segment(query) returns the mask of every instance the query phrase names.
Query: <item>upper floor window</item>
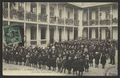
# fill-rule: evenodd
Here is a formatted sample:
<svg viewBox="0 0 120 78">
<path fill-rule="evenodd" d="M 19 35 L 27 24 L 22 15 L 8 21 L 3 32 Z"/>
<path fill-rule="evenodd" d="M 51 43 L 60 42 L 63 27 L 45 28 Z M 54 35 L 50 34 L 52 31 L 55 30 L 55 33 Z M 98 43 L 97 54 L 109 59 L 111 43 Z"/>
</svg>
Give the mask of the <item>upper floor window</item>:
<svg viewBox="0 0 120 78">
<path fill-rule="evenodd" d="M 8 8 L 8 3 L 6 2 L 4 2 L 3 5 L 4 8 Z"/>
<path fill-rule="evenodd" d="M 74 16 L 74 20 L 75 18 L 77 21 L 78 17 L 78 10 L 75 10 Z"/>
<path fill-rule="evenodd" d="M 68 16 L 66 17 L 70 18 L 70 11 L 68 11 Z"/>
<path fill-rule="evenodd" d="M 54 16 L 54 7 L 50 7 L 50 16 Z"/>
<path fill-rule="evenodd" d="M 10 4 L 10 8 L 12 8 L 16 7 L 16 3 L 15 2 L 11 2 Z"/>
<path fill-rule="evenodd" d="M 30 31 L 31 29 L 31 40 L 36 40 L 36 32 L 37 28 L 33 26 L 34 27 L 31 27 Z"/>
<path fill-rule="evenodd" d="M 62 17 L 62 9 L 60 9 L 59 12 L 59 16 Z"/>
<path fill-rule="evenodd" d="M 31 3 L 31 5 L 30 9 L 32 13 L 36 13 L 37 9 L 36 7 L 36 3 Z"/>
<path fill-rule="evenodd" d="M 46 5 L 42 4 L 41 7 L 41 14 L 46 14 Z"/>
</svg>

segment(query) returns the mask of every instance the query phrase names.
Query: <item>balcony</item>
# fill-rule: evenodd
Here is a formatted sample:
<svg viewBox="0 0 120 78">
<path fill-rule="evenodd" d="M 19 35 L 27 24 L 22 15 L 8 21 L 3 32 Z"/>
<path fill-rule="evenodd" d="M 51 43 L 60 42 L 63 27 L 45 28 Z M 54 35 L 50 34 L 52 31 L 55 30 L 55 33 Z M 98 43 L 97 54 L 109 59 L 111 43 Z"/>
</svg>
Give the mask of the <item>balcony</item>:
<svg viewBox="0 0 120 78">
<path fill-rule="evenodd" d="M 73 19 L 68 19 L 67 17 L 66 22 L 66 24 L 69 25 L 73 25 Z"/>
<path fill-rule="evenodd" d="M 118 23 L 118 19 L 117 18 L 113 18 L 112 20 L 112 24 L 117 24 Z"/>
<path fill-rule="evenodd" d="M 97 19 L 95 20 L 90 20 L 90 25 L 97 25 L 98 23 Z"/>
<path fill-rule="evenodd" d="M 79 26 L 79 20 L 74 20 L 74 24 L 75 26 Z"/>
<path fill-rule="evenodd" d="M 54 23 L 52 24 L 56 23 L 56 16 L 51 16 L 50 19 L 50 23 Z"/>
<path fill-rule="evenodd" d="M 26 19 L 29 21 L 37 21 L 37 14 L 36 13 L 28 12 L 26 14 Z"/>
<path fill-rule="evenodd" d="M 83 26 L 88 26 L 88 21 L 83 21 Z"/>
<path fill-rule="evenodd" d="M 17 16 L 17 10 L 12 8 L 10 11 L 10 18 L 13 19 L 18 19 Z"/>
<path fill-rule="evenodd" d="M 64 19 L 62 18 L 58 18 L 58 24 L 64 24 Z"/>
<path fill-rule="evenodd" d="M 100 24 L 103 25 L 110 25 L 110 20 L 106 19 L 104 20 L 100 20 Z"/>
<path fill-rule="evenodd" d="M 3 16 L 4 18 L 8 18 L 8 8 L 4 8 L 3 11 Z"/>
<path fill-rule="evenodd" d="M 38 20 L 40 20 L 42 22 L 47 22 L 47 14 L 39 14 L 38 16 Z"/>
<path fill-rule="evenodd" d="M 19 5 L 19 10 L 17 11 L 18 19 L 20 20 L 24 20 L 24 8 L 20 6 Z"/>
</svg>

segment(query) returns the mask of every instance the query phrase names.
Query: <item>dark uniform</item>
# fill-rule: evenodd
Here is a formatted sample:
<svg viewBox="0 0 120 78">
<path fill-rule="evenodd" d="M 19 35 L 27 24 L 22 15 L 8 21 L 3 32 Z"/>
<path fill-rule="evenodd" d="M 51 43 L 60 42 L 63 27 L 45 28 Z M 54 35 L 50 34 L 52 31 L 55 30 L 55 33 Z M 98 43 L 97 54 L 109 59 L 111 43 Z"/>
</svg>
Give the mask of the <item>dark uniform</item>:
<svg viewBox="0 0 120 78">
<path fill-rule="evenodd" d="M 106 57 L 104 53 L 103 53 L 101 57 L 101 60 L 102 68 L 104 68 L 106 63 Z"/>
</svg>

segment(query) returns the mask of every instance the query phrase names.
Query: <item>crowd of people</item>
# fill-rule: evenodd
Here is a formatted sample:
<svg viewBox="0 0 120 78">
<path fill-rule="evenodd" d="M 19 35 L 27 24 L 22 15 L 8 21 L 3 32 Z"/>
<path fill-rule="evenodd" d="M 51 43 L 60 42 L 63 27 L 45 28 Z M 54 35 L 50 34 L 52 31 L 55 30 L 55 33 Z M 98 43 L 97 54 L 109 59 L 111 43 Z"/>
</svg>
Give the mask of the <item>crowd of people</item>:
<svg viewBox="0 0 120 78">
<path fill-rule="evenodd" d="M 92 67 L 94 63 L 96 68 L 99 67 L 99 64 L 102 64 L 102 68 L 104 69 L 106 64 L 106 62 L 109 58 L 110 60 L 110 64 L 115 64 L 115 51 L 117 47 L 116 48 L 116 43 L 109 41 L 87 40 L 75 40 L 71 41 L 56 42 L 53 44 L 51 44 L 44 48 L 40 47 L 34 47 L 36 48 L 21 46 L 16 46 L 10 47 L 8 46 L 4 47 L 3 56 L 4 62 L 11 64 L 23 65 L 35 67 L 41 69 L 46 69 L 61 72 L 62 74 L 62 72 L 70 74 L 82 76 L 83 74 L 83 72 L 89 72 L 89 68 L 90 66 Z"/>
</svg>

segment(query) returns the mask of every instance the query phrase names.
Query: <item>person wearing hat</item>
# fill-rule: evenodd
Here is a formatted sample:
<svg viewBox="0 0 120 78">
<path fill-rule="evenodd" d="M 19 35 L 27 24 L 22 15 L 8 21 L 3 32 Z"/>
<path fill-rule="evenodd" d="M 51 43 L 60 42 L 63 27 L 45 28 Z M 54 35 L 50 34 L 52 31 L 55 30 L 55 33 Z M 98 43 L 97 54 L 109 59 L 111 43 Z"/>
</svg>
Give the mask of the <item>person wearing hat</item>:
<svg viewBox="0 0 120 78">
<path fill-rule="evenodd" d="M 98 67 L 99 64 L 100 54 L 101 53 L 97 52 L 95 54 L 95 67 Z"/>
<path fill-rule="evenodd" d="M 101 60 L 102 68 L 104 69 L 105 68 L 106 60 L 107 59 L 105 54 L 103 53 L 102 52 Z"/>
<path fill-rule="evenodd" d="M 85 72 L 88 72 L 89 70 L 89 55 L 86 55 L 85 58 Z"/>
</svg>

